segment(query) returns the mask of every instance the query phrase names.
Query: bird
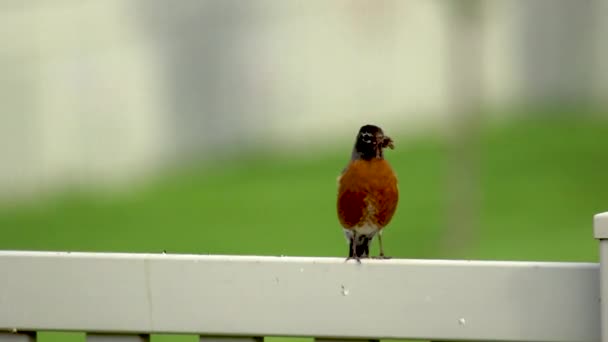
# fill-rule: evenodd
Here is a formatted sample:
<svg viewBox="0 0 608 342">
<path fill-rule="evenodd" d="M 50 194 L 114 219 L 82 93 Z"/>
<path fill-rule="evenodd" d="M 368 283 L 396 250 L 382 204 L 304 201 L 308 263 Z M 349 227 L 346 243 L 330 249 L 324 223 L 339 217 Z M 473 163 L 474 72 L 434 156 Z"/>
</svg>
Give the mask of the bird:
<svg viewBox="0 0 608 342">
<path fill-rule="evenodd" d="M 373 238 L 378 234 L 379 248 L 379 258 L 388 258 L 384 253 L 381 236 L 382 230 L 388 225 L 396 211 L 399 197 L 397 176 L 391 166 L 384 157 L 384 152 L 386 148 L 394 149 L 393 141 L 390 137 L 386 136 L 381 128 L 375 125 L 368 124 L 361 127 L 356 136 L 350 160 L 338 178 L 337 211 L 338 218 L 349 246 L 348 256 L 346 260 L 355 259 L 359 263 L 361 258 L 369 258 L 369 245 Z"/>
</svg>

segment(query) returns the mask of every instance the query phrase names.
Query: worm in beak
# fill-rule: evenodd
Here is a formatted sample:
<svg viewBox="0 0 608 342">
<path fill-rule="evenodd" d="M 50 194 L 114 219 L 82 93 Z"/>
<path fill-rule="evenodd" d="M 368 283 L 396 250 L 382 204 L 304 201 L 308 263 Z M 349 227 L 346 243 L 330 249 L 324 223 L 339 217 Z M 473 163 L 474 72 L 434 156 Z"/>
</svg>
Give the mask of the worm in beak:
<svg viewBox="0 0 608 342">
<path fill-rule="evenodd" d="M 394 149 L 394 145 L 393 140 L 389 137 L 384 137 L 381 146 L 384 148 L 389 147 L 390 149 Z"/>
</svg>

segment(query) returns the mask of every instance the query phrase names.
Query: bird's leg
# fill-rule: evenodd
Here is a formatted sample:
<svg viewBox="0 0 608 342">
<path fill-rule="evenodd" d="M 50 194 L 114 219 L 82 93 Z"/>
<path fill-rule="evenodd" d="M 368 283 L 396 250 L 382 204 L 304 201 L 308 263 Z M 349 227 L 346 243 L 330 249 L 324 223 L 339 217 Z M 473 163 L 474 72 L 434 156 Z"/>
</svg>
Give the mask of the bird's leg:
<svg viewBox="0 0 608 342">
<path fill-rule="evenodd" d="M 347 257 L 345 261 L 346 262 L 347 262 L 352 259 L 355 260 L 356 260 L 357 263 L 361 264 L 361 262 L 360 257 L 356 256 L 352 257 Z"/>
<path fill-rule="evenodd" d="M 392 257 L 389 257 L 385 256 L 383 249 L 382 239 L 381 235 L 382 236 L 380 232 L 378 233 L 379 249 L 379 256 L 376 258 L 381 259 L 389 259 Z"/>
<path fill-rule="evenodd" d="M 345 261 L 349 261 L 350 259 L 354 259 L 359 263 L 361 263 L 360 258 L 356 251 L 357 234 L 355 230 L 353 230 L 353 234 L 350 238 L 349 252 L 348 256 Z"/>
</svg>

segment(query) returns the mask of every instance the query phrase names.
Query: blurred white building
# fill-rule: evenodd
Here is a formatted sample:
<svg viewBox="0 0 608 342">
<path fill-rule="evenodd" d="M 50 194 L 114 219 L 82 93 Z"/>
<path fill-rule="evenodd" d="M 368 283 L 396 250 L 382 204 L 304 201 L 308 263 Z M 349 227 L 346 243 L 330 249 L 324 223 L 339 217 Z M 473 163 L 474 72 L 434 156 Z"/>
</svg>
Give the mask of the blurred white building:
<svg viewBox="0 0 608 342">
<path fill-rule="evenodd" d="M 441 124 L 449 114 L 448 68 L 449 26 L 446 19 L 454 9 L 439 1 L 377 1 L 371 0 L 294 2 L 275 0 L 250 2 L 185 0 L 177 2 L 154 0 L 58 0 L 50 1 L 8 1 L 0 5 L 1 38 L 0 195 L 69 182 L 112 181 L 132 177 L 179 158 L 212 156 L 223 148 L 233 149 L 268 142 L 289 148 L 302 144 L 325 144 L 333 139 L 348 137 L 363 123 L 374 122 L 390 127 L 390 131 L 421 130 Z M 606 1 L 517 1 L 484 1 L 479 25 L 483 63 L 479 66 L 485 103 L 502 106 L 526 101 L 594 97 L 602 100 L 608 90 Z"/>
</svg>

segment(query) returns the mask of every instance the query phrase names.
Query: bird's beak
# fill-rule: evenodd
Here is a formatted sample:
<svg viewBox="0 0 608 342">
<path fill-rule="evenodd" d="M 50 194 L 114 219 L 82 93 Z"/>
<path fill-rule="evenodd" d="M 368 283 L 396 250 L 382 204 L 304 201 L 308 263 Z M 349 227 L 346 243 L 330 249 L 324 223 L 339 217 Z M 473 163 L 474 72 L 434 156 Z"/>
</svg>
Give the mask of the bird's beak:
<svg viewBox="0 0 608 342">
<path fill-rule="evenodd" d="M 386 136 L 382 138 L 381 146 L 385 148 L 388 147 L 391 149 L 394 149 L 394 145 L 393 141 L 390 137 Z"/>
</svg>

